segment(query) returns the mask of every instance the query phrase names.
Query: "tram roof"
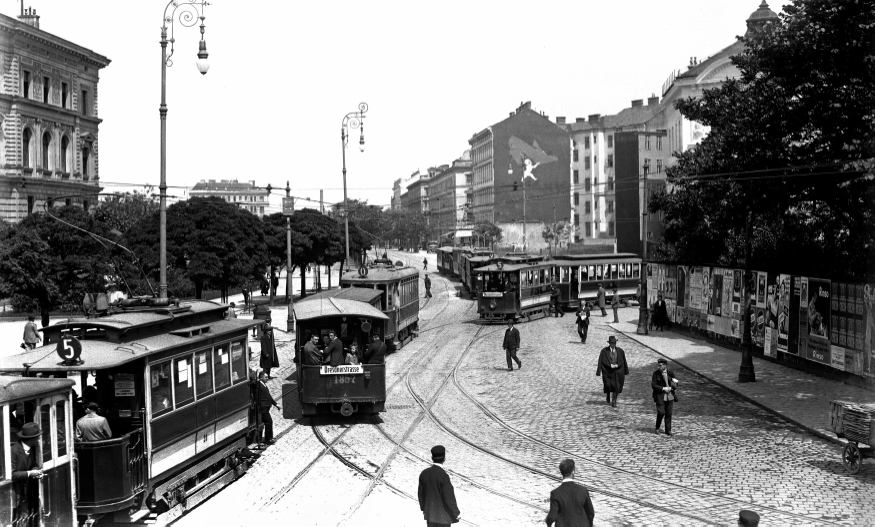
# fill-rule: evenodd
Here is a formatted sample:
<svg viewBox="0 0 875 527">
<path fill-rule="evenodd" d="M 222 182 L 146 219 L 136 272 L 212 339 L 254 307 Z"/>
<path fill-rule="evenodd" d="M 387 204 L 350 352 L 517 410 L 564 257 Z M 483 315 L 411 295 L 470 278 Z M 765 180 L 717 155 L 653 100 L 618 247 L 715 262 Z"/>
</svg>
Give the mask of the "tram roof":
<svg viewBox="0 0 875 527">
<path fill-rule="evenodd" d="M 55 352 L 57 341 L 21 353 L 0 357 L 0 372 L 23 372 L 27 369 L 34 372 L 89 371 L 110 368 L 138 360 L 157 353 L 184 346 L 190 346 L 216 338 L 225 334 L 242 331 L 264 322 L 260 320 L 231 319 L 210 321 L 203 326 L 184 327 L 168 332 L 120 343 L 97 339 L 81 339 L 82 350 L 80 359 L 84 362 L 79 365 L 64 365 Z M 75 324 L 73 320 L 64 325 L 78 328 L 101 327 L 100 325 L 90 326 L 90 322 L 102 319 L 82 319 L 83 324 Z M 209 330 L 196 334 L 185 335 L 187 329 L 194 329 L 209 326 Z M 165 316 L 164 321 L 171 317 Z"/>
<path fill-rule="evenodd" d="M 522 270 L 545 268 L 551 267 L 555 265 L 555 262 L 535 262 L 531 263 L 514 264 L 514 263 L 503 264 L 500 269 L 497 264 L 492 264 L 474 269 L 477 272 L 510 272 Z"/>
<path fill-rule="evenodd" d="M 318 299 L 308 299 L 294 304 L 294 308 L 295 318 L 299 321 L 304 321 L 318 318 L 334 316 L 362 316 L 384 320 L 390 319 L 384 313 L 367 303 L 353 300 L 336 298 L 322 298 Z"/>
<path fill-rule="evenodd" d="M 641 259 L 636 253 L 595 253 L 593 254 L 569 254 L 561 255 L 556 259 L 567 260 L 574 260 L 583 261 L 588 260 L 617 259 L 634 258 Z"/>
<path fill-rule="evenodd" d="M 328 290 L 312 295 L 310 295 L 300 301 L 301 302 L 320 299 L 333 298 L 345 299 L 369 303 L 383 294 L 382 290 L 362 287 L 348 287 Z"/>
<path fill-rule="evenodd" d="M 341 278 L 341 283 L 347 282 L 353 284 L 376 282 L 392 282 L 406 277 L 419 275 L 419 270 L 413 267 L 406 266 L 404 267 L 377 267 L 367 268 L 369 273 L 365 276 L 360 276 L 357 271 L 352 271 L 344 274 Z"/>
<path fill-rule="evenodd" d="M 0 378 L 0 404 L 15 400 L 31 398 L 38 395 L 59 390 L 68 389 L 76 385 L 72 379 L 41 378 L 9 376 L 3 375 Z"/>
</svg>

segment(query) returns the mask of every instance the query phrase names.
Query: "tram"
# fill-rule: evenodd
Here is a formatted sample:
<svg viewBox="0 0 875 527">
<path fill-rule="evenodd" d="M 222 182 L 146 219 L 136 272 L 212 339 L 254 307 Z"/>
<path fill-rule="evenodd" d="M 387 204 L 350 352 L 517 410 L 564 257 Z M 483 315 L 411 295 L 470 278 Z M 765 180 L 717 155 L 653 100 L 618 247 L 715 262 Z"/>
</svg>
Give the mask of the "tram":
<svg viewBox="0 0 875 527">
<path fill-rule="evenodd" d="M 485 248 L 470 248 L 460 252 L 459 257 L 460 278 L 464 289 L 469 292 L 473 292 L 473 270 L 479 267 L 489 264 L 494 257 L 494 253 L 491 249 Z"/>
<path fill-rule="evenodd" d="M 490 265 L 500 261 L 504 264 L 519 264 L 534 263 L 544 261 L 546 257 L 539 255 L 530 255 L 523 253 L 508 253 L 501 256 L 497 256 L 490 251 L 486 254 L 473 254 L 465 258 L 463 265 L 465 270 L 462 281 L 464 290 L 467 291 L 471 298 L 475 298 L 478 292 L 475 269 Z"/>
<path fill-rule="evenodd" d="M 547 315 L 549 310 L 553 262 L 542 262 L 522 264 L 509 264 L 500 261 L 475 270 L 475 280 L 476 288 L 479 292 L 477 299 L 479 318 L 492 321 L 502 321 L 510 318 L 517 319 L 523 318 L 530 319 L 537 315 Z"/>
<path fill-rule="evenodd" d="M 410 266 L 393 266 L 389 260 L 377 259 L 369 266 L 345 273 L 341 276 L 340 283 L 341 288 L 369 288 L 380 292 L 379 299 L 379 308 L 389 319 L 386 331 L 382 334 L 388 349 L 394 351 L 418 334 L 419 308 L 419 270 Z"/>
<path fill-rule="evenodd" d="M 558 260 L 553 261 L 554 266 L 553 277 L 560 291 L 560 304 L 563 309 L 575 309 L 584 302 L 597 300 L 598 284 L 602 284 L 610 300 L 611 288 L 616 286 L 621 299 L 634 299 L 641 277 L 641 258 L 633 253 L 603 253 L 601 254 L 565 255 Z"/>
<path fill-rule="evenodd" d="M 297 334 L 303 336 L 295 341 L 298 387 L 303 415 L 339 413 L 347 417 L 355 413 L 370 414 L 383 412 L 386 398 L 385 364 L 362 364 L 333 367 L 319 364 L 308 364 L 304 356 L 303 347 L 313 335 L 319 335 L 320 341 L 331 332 L 342 341 L 346 353 L 352 343 L 357 343 L 359 350 L 365 350 L 370 343 L 372 334 L 384 339 L 391 319 L 377 307 L 367 300 L 367 288 L 348 288 L 333 296 L 315 296 L 295 304 L 294 311 L 297 322 Z M 378 294 L 370 300 L 378 300 L 381 292 L 373 291 Z"/>
<path fill-rule="evenodd" d="M 437 267 L 439 274 L 446 275 L 453 275 L 453 247 L 447 246 L 436 248 L 437 263 Z"/>
<path fill-rule="evenodd" d="M 43 466 L 60 467 L 75 453 L 77 476 L 75 514 L 87 525 L 106 517 L 112 522 L 131 523 L 154 513 L 179 516 L 248 471 L 250 456 L 244 450 L 254 436 L 257 425 L 251 392 L 247 341 L 249 330 L 263 321 L 224 319 L 228 306 L 210 301 L 195 300 L 182 302 L 156 298 L 124 299 L 97 318 L 75 319 L 43 328 L 43 346 L 0 359 L 0 372 L 15 373 L 27 379 L 3 380 L 8 388 L 37 381 L 33 389 L 49 388 L 41 395 L 27 395 L 38 402 L 29 408 L 25 402 L 21 415 L 41 424 Z M 113 433 L 110 439 L 88 442 L 73 442 L 70 392 L 75 382 L 84 402 L 97 402 Z M 60 499 L 71 487 L 59 477 L 51 495 Z M 66 523 L 41 519 L 36 525 Z M 7 395 L 5 405 L 21 398 Z M 49 377 L 48 385 L 34 376 Z"/>
<path fill-rule="evenodd" d="M 72 392 L 75 381 L 67 379 L 40 379 L 5 376 L 0 376 L 0 526 L 37 527 L 43 525 L 73 525 L 77 522 L 73 490 L 76 486 L 76 472 L 73 468 L 73 435 Z M 13 445 L 19 442 L 19 434 L 27 423 L 37 424 L 39 434 L 34 445 L 43 475 L 41 479 L 31 478 L 19 479 L 11 460 Z"/>
</svg>

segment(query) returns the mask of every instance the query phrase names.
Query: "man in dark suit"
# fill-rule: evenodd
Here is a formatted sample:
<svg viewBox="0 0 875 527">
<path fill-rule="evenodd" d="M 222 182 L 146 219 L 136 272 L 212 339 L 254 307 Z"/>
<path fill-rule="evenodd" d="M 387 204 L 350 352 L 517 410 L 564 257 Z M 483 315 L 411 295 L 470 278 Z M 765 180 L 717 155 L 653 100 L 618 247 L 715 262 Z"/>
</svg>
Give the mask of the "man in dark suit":
<svg viewBox="0 0 875 527">
<path fill-rule="evenodd" d="M 559 468 L 563 478 L 562 484 L 550 493 L 550 509 L 545 521 L 547 525 L 551 527 L 555 523 L 557 527 L 573 526 L 578 527 L 591 527 L 594 517 L 594 510 L 588 490 L 581 485 L 574 482 L 575 467 L 574 460 L 566 459 L 560 463 Z"/>
<path fill-rule="evenodd" d="M 375 333 L 372 336 L 372 342 L 368 347 L 364 355 L 364 364 L 383 364 L 385 360 L 386 346 L 379 334 Z"/>
<path fill-rule="evenodd" d="M 335 332 L 333 330 L 329 332 L 329 342 L 324 351 L 324 360 L 327 361 L 333 367 L 339 366 L 344 364 L 344 354 L 343 345 L 340 339 L 336 338 Z"/>
<path fill-rule="evenodd" d="M 445 447 L 438 445 L 431 449 L 433 463 L 432 466 L 422 471 L 419 477 L 418 494 L 418 500 L 428 527 L 448 526 L 452 523 L 458 523 L 461 515 L 457 505 L 453 487 L 450 478 L 441 465 L 445 459 Z"/>
<path fill-rule="evenodd" d="M 554 312 L 554 317 L 564 317 L 564 313 L 561 309 L 560 304 L 560 291 L 555 281 L 551 283 L 551 291 L 550 295 L 551 307 Z"/>
<path fill-rule="evenodd" d="M 278 367 L 279 363 L 278 355 L 276 351 L 273 329 L 269 324 L 265 326 L 260 339 L 261 347 L 261 351 L 259 364 L 266 374 L 269 379 L 271 368 Z"/>
<path fill-rule="evenodd" d="M 273 421 L 270 413 L 271 407 L 280 408 L 272 396 L 266 384 L 268 378 L 266 373 L 262 371 L 259 375 L 259 379 L 257 383 L 258 400 L 260 408 L 260 413 L 261 421 L 264 426 L 264 432 L 263 439 L 265 444 L 274 444 L 273 433 Z"/>
<path fill-rule="evenodd" d="M 521 362 L 516 355 L 520 345 L 520 335 L 518 330 L 514 326 L 514 320 L 512 316 L 507 321 L 508 328 L 505 333 L 503 343 L 503 347 L 506 352 L 506 356 L 508 371 L 513 371 L 512 364 L 512 360 L 516 362 L 518 366 L 518 369 L 521 369 Z"/>
<path fill-rule="evenodd" d="M 18 434 L 19 441 L 11 444 L 11 455 L 12 479 L 15 484 L 14 490 L 15 498 L 13 505 L 17 513 L 13 517 L 19 516 L 26 511 L 29 505 L 38 492 L 35 480 L 41 479 L 44 475 L 39 466 L 37 455 L 37 448 L 41 434 L 37 423 L 24 423 Z"/>
<path fill-rule="evenodd" d="M 655 402 L 657 411 L 657 416 L 655 430 L 656 435 L 660 432 L 660 427 L 663 421 L 665 422 L 665 434 L 672 437 L 671 427 L 672 423 L 673 405 L 678 399 L 675 394 L 675 389 L 678 383 L 674 373 L 667 369 L 667 360 L 661 357 L 658 361 L 658 369 L 652 374 L 652 382 L 653 398 Z"/>
<path fill-rule="evenodd" d="M 616 346 L 617 340 L 614 336 L 610 336 L 608 340 L 609 346 L 601 349 L 596 376 L 602 375 L 603 385 L 606 396 L 606 402 L 616 408 L 618 394 L 622 392 L 624 384 L 625 376 L 629 373 L 624 351 L 620 348 Z"/>
<path fill-rule="evenodd" d="M 605 309 L 606 303 L 606 292 L 604 288 L 601 283 L 598 283 L 598 288 L 597 297 L 598 307 L 600 308 L 602 317 L 608 316 Z"/>
</svg>

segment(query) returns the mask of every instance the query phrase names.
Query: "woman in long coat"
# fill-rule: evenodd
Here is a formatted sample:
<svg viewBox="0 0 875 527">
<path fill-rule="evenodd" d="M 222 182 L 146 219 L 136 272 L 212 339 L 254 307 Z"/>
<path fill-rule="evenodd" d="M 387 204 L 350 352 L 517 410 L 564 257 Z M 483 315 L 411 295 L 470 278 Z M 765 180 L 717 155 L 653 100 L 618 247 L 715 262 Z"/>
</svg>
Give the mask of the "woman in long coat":
<svg viewBox="0 0 875 527">
<path fill-rule="evenodd" d="M 623 389 L 625 377 L 629 373 L 624 351 L 615 345 L 617 341 L 614 336 L 610 336 L 608 340 L 609 346 L 602 349 L 600 355 L 596 375 L 602 376 L 604 389 L 606 396 L 606 402 L 615 407 L 618 395 Z"/>
<path fill-rule="evenodd" d="M 662 330 L 667 325 L 668 321 L 667 305 L 661 294 L 657 299 L 653 306 L 653 326 L 657 329 Z"/>
</svg>

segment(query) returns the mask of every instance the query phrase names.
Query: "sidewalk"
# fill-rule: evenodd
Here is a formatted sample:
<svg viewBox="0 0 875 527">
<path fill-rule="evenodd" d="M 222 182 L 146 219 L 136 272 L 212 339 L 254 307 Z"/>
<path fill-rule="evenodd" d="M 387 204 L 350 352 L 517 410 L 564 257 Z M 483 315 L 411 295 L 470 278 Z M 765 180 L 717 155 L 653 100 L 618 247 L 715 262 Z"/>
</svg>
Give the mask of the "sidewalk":
<svg viewBox="0 0 875 527">
<path fill-rule="evenodd" d="M 819 436 L 839 444 L 846 443 L 827 428 L 829 404 L 831 400 L 840 400 L 867 403 L 875 402 L 875 393 L 837 381 L 824 378 L 754 357 L 753 364 L 757 383 L 738 383 L 738 376 L 741 359 L 740 351 L 731 350 L 703 340 L 696 340 L 692 336 L 668 331 L 650 331 L 648 335 L 637 335 L 638 307 L 619 309 L 620 323 L 608 325 L 626 336 L 650 348 L 674 362 L 712 381 L 756 405 L 780 415 Z M 606 321 L 612 319 L 610 309 Z"/>
</svg>

